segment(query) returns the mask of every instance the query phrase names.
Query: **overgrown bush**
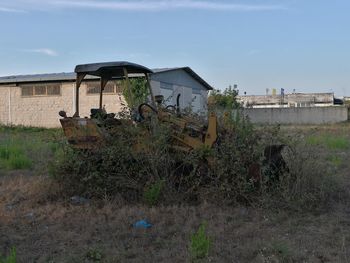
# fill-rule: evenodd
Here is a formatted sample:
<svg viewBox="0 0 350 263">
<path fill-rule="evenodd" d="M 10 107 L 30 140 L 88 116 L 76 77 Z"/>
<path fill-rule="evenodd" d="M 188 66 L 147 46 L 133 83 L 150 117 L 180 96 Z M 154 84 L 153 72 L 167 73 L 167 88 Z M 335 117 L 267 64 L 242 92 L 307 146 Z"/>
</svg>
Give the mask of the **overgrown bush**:
<svg viewBox="0 0 350 263">
<path fill-rule="evenodd" d="M 250 171 L 253 166 L 262 167 L 262 159 L 263 147 L 261 144 L 261 137 L 259 133 L 248 120 L 238 116 L 229 116 L 220 132 L 220 135 L 217 147 L 215 147 L 213 155 L 213 163 L 210 167 L 211 175 L 214 179 L 209 182 L 212 186 L 208 196 L 222 195 L 220 199 L 236 202 L 236 201 L 249 203 L 255 195 L 254 192 L 256 191 L 255 184 L 258 179 L 253 177 L 257 176 Z"/>
<path fill-rule="evenodd" d="M 260 163 L 261 151 L 259 146 L 259 136 L 250 123 L 244 120 L 232 120 L 232 127 L 225 127 L 220 130 L 220 139 L 217 146 L 213 149 L 203 147 L 190 153 L 176 152 L 171 148 L 171 129 L 165 125 L 151 127 L 151 134 L 139 127 L 131 126 L 119 132 L 108 141 L 107 145 L 93 152 L 76 151 L 69 148 L 65 149 L 64 157 L 54 165 L 53 174 L 67 194 L 72 195 L 78 194 L 90 197 L 101 197 L 117 195 L 121 195 L 128 201 L 144 200 L 147 204 L 154 205 L 158 201 L 161 190 L 165 190 L 171 200 L 175 196 L 181 201 L 197 202 L 211 196 L 215 196 L 233 201 L 245 200 L 247 194 L 253 190 L 252 181 L 249 177 L 249 167 L 255 163 Z M 162 200 L 169 201 L 166 197 Z"/>
<path fill-rule="evenodd" d="M 120 195 L 129 201 L 141 200 L 145 189 L 153 183 L 161 179 L 170 180 L 168 177 L 171 173 L 172 165 L 173 161 L 170 157 L 168 150 L 168 144 L 164 142 L 166 134 L 155 133 L 153 136 L 142 136 L 142 130 L 137 127 L 130 126 L 114 136 L 108 141 L 106 146 L 92 152 L 80 151 L 72 150 L 67 146 L 61 160 L 53 164 L 52 173 L 65 190 L 67 194 L 78 194 L 90 197 L 100 197 Z"/>
<path fill-rule="evenodd" d="M 218 128 L 219 138 L 214 148 L 203 148 L 187 153 L 175 151 L 171 146 L 171 135 L 173 131 L 168 125 L 151 125 L 148 129 L 138 126 L 129 126 L 117 131 L 104 146 L 92 152 L 73 150 L 66 146 L 61 157 L 53 166 L 52 173 L 61 186 L 67 196 L 78 195 L 101 198 L 119 196 L 129 202 L 145 202 L 149 205 L 160 203 L 185 202 L 198 203 L 204 200 L 210 202 L 232 204 L 238 203 L 259 206 L 267 206 L 291 208 L 315 208 L 322 207 L 335 198 L 340 189 L 339 178 L 329 175 L 325 162 L 318 161 L 317 152 L 308 148 L 308 144 L 302 144 L 299 139 L 293 140 L 280 132 L 279 127 L 254 127 L 249 120 L 237 114 L 226 115 L 220 119 Z M 288 167 L 284 169 L 279 168 L 278 175 L 273 174 L 271 164 L 266 162 L 264 155 L 266 145 L 287 144 L 283 155 Z"/>
<path fill-rule="evenodd" d="M 332 201 L 337 201 L 346 195 L 342 177 L 334 173 L 329 164 L 329 163 L 322 159 L 318 151 L 314 148 L 303 142 L 297 142 L 289 148 L 285 155 L 288 165 L 288 171 L 280 178 L 280 182 L 275 186 L 269 194 L 267 203 L 275 207 L 283 208 L 283 207 L 295 210 L 310 210 L 327 208 Z"/>
</svg>

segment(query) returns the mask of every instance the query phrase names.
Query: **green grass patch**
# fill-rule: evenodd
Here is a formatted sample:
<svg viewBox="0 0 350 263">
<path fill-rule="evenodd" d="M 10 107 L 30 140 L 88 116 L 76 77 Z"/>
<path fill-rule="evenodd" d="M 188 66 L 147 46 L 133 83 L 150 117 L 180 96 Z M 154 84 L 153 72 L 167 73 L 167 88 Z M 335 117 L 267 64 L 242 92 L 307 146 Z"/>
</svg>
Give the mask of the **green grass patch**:
<svg viewBox="0 0 350 263">
<path fill-rule="evenodd" d="M 321 145 L 333 150 L 345 150 L 349 148 L 350 146 L 350 140 L 344 137 L 337 137 L 327 134 L 329 135 L 315 136 L 311 136 L 307 138 L 307 143 L 310 145 L 316 146 Z"/>
<path fill-rule="evenodd" d="M 21 146 L 11 143 L 7 143 L 7 144 L 0 145 L 0 168 L 3 168 L 13 170 L 24 169 L 28 169 L 32 167 L 32 162 L 25 154 L 23 148 L 21 148 Z"/>
<path fill-rule="evenodd" d="M 90 249 L 86 254 L 86 259 L 87 259 L 92 262 L 97 263 L 102 262 L 103 256 L 103 255 L 102 251 L 96 248 L 92 249 Z"/>
<path fill-rule="evenodd" d="M 16 263 L 16 249 L 14 248 L 12 248 L 9 255 L 6 257 L 0 255 L 0 263 Z"/>
<path fill-rule="evenodd" d="M 198 231 L 191 236 L 190 251 L 191 256 L 193 261 L 195 260 L 202 259 L 208 257 L 211 244 L 211 242 L 210 237 L 207 236 L 206 231 L 206 224 L 202 223 L 199 228 Z"/>
<path fill-rule="evenodd" d="M 12 170 L 30 169 L 32 166 L 32 162 L 29 158 L 24 155 L 13 155 L 8 159 L 7 163 L 7 167 Z"/>
<path fill-rule="evenodd" d="M 0 145 L 0 159 L 5 160 L 11 159 L 9 158 L 14 155 L 19 155 L 23 154 L 22 149 L 16 145 L 4 144 L 5 145 Z"/>
<path fill-rule="evenodd" d="M 48 130 L 48 129 L 37 127 L 18 126 L 8 126 L 0 125 L 0 132 L 27 132 L 31 133 L 42 132 Z"/>
<path fill-rule="evenodd" d="M 160 195 L 164 187 L 165 181 L 163 180 L 158 180 L 153 184 L 148 187 L 144 192 L 144 198 L 147 204 L 151 206 L 156 205 L 160 197 Z"/>
<path fill-rule="evenodd" d="M 45 173 L 47 170 L 47 164 L 59 154 L 61 154 L 62 148 L 63 134 L 61 129 L 50 129 L 30 127 L 14 126 L 0 126 L 0 169 L 5 170 L 21 170 L 30 169 L 38 172 L 39 173 Z"/>
<path fill-rule="evenodd" d="M 294 258 L 294 253 L 287 244 L 283 241 L 273 241 L 272 243 L 265 247 L 260 250 L 260 252 L 264 260 L 263 262 L 282 262 L 280 263 L 287 262 L 296 262 Z"/>
<path fill-rule="evenodd" d="M 306 140 L 309 145 L 313 145 L 314 146 L 323 144 L 322 143 L 322 138 L 318 136 L 311 136 L 306 139 Z"/>
<path fill-rule="evenodd" d="M 343 158 L 342 158 L 339 156 L 333 155 L 328 157 L 328 161 L 332 164 L 337 167 L 341 165 L 343 162 Z"/>
<path fill-rule="evenodd" d="M 273 241 L 271 245 L 271 249 L 283 260 L 285 260 L 291 256 L 291 251 L 289 247 L 286 243 L 279 241 Z"/>
</svg>

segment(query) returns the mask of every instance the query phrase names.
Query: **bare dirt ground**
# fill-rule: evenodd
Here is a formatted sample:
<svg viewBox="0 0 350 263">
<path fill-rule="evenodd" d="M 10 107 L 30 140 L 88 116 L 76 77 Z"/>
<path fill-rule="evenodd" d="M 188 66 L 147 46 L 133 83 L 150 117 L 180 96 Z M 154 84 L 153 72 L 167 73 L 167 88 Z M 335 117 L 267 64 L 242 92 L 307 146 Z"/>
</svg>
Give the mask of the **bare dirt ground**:
<svg viewBox="0 0 350 263">
<path fill-rule="evenodd" d="M 38 176 L 32 171 L 14 171 L 0 170 L 0 253 L 7 254 L 13 246 L 17 250 L 17 262 L 68 262 L 191 262 L 189 248 L 191 236 L 204 221 L 207 227 L 207 232 L 211 239 L 209 257 L 200 262 L 342 262 L 350 262 L 350 200 L 343 200 L 324 211 L 316 212 L 305 211 L 297 213 L 292 211 L 278 210 L 266 210 L 250 207 L 222 207 L 206 204 L 195 207 L 191 206 L 149 207 L 141 205 L 127 205 L 119 200 L 90 201 L 82 204 L 74 205 L 69 201 L 55 196 L 55 186 L 47 175 Z M 342 149 L 332 154 L 341 156 L 341 161 L 335 161 L 335 172 L 345 175 L 349 174 L 350 160 L 349 150 Z M 148 229 L 136 229 L 131 225 L 140 219 L 146 219 L 154 225 Z M 336 134 L 350 135 L 348 127 L 334 129 L 328 126 L 327 130 Z M 323 128 L 307 128 L 307 132 L 316 135 L 323 132 Z M 287 127 L 288 131 L 296 127 Z"/>
<path fill-rule="evenodd" d="M 326 213 L 314 214 L 307 213 L 295 214 L 282 211 L 265 211 L 252 208 L 238 207 L 217 207 L 205 204 L 198 207 L 161 207 L 151 208 L 143 206 L 125 206 L 118 202 L 106 201 L 75 206 L 65 201 L 54 202 L 48 201 L 43 190 L 47 185 L 46 179 L 17 173 L 1 178 L 0 221 L 0 243 L 3 254 L 15 245 L 17 250 L 18 262 L 190 262 L 189 248 L 190 236 L 204 220 L 207 224 L 207 229 L 212 241 L 209 258 L 205 262 L 350 262 L 350 205 L 339 205 Z M 147 219 L 154 225 L 149 229 L 136 229 L 131 226 L 134 222 L 141 219 Z M 89 258 L 89 251 L 103 256 L 101 261 Z"/>
</svg>

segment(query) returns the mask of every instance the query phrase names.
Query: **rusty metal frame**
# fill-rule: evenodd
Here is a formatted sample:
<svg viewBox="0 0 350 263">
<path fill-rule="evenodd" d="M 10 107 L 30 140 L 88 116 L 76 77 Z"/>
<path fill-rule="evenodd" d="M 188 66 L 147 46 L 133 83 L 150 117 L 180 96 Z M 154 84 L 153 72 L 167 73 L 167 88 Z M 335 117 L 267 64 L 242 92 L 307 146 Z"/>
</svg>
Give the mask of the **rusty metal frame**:
<svg viewBox="0 0 350 263">
<path fill-rule="evenodd" d="M 76 94 L 75 103 L 76 110 L 73 116 L 74 117 L 79 117 L 79 89 L 83 80 L 87 74 L 85 73 L 78 73 L 76 79 L 76 85 L 75 90 Z"/>
<path fill-rule="evenodd" d="M 109 78 L 107 78 L 101 77 L 100 82 L 100 92 L 99 105 L 99 109 L 103 109 L 102 108 L 103 92 L 105 87 L 107 84 L 109 80 Z"/>
<path fill-rule="evenodd" d="M 155 97 L 154 96 L 150 81 L 150 79 L 147 73 L 145 73 L 145 76 L 148 89 L 149 89 L 152 103 L 153 108 L 154 107 L 156 107 Z"/>
<path fill-rule="evenodd" d="M 79 92 L 82 82 L 88 73 L 89 72 L 81 72 L 77 71 L 77 65 L 76 69 L 77 75 L 76 79 L 75 96 L 75 112 L 73 116 L 78 118 L 80 117 L 79 104 Z M 125 81 L 125 88 L 128 89 L 128 94 L 130 98 L 130 103 L 131 108 L 135 107 L 134 103 L 134 99 L 131 86 L 130 83 L 129 75 L 127 66 L 123 66 L 123 73 Z M 100 74 L 100 85 L 99 108 L 102 109 L 103 107 L 103 92 L 108 82 L 111 78 L 110 76 L 101 76 Z M 156 107 L 155 99 L 151 85 L 150 80 L 148 73 L 144 73 L 146 80 L 147 84 L 146 84 L 149 90 L 151 98 L 152 106 Z M 83 66 L 85 65 L 81 65 L 79 66 Z"/>
<path fill-rule="evenodd" d="M 131 88 L 130 81 L 128 74 L 128 72 L 127 68 L 124 67 L 123 70 L 124 75 L 126 84 L 125 87 L 128 91 L 131 105 L 130 105 L 131 107 L 129 108 L 133 108 L 134 106 L 134 101 L 132 92 Z"/>
</svg>

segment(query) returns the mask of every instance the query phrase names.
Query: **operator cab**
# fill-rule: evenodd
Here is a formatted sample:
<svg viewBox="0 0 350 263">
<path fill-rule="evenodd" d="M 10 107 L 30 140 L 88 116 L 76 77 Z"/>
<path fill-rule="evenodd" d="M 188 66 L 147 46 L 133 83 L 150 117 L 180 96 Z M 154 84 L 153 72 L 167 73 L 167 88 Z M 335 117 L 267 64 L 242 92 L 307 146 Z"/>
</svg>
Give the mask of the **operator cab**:
<svg viewBox="0 0 350 263">
<path fill-rule="evenodd" d="M 64 111 L 60 111 L 59 115 L 61 116 L 60 122 L 68 141 L 74 148 L 81 149 L 93 149 L 99 147 L 103 142 L 106 135 L 106 129 L 122 124 L 120 120 L 116 119 L 114 113 L 107 113 L 103 106 L 103 91 L 109 81 L 119 79 L 125 81 L 125 87 L 130 98 L 134 98 L 132 92 L 129 79 L 131 74 L 143 75 L 144 76 L 151 96 L 152 104 L 155 108 L 155 100 L 151 88 L 148 74 L 152 73 L 152 71 L 146 67 L 133 63 L 123 61 L 119 62 L 110 62 L 86 64 L 77 65 L 75 68 L 76 77 L 75 98 L 75 112 L 72 117 L 68 117 Z M 83 80 L 88 75 L 101 78 L 100 79 L 99 107 L 91 109 L 90 118 L 85 117 L 85 118 L 80 117 L 79 106 L 79 90 Z M 128 105 L 134 113 L 136 105 Z"/>
</svg>

